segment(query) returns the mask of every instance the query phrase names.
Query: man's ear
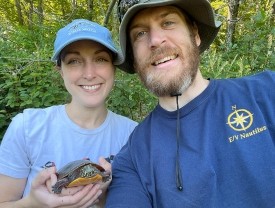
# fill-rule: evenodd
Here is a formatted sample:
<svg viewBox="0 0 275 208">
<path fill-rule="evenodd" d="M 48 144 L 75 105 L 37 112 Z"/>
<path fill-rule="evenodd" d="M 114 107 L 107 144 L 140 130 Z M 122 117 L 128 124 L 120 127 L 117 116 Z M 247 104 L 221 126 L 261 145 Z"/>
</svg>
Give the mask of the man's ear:
<svg viewBox="0 0 275 208">
<path fill-rule="evenodd" d="M 193 32 L 195 40 L 197 46 L 200 46 L 201 42 L 201 40 L 198 32 L 198 28 L 195 22 L 193 22 Z"/>
</svg>

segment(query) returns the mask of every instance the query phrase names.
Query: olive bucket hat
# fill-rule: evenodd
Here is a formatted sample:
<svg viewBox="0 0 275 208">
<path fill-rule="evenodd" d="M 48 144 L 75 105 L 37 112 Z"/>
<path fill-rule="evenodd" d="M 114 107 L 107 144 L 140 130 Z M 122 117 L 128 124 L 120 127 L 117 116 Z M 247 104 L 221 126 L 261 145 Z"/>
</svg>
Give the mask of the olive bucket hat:
<svg viewBox="0 0 275 208">
<path fill-rule="evenodd" d="M 180 8 L 190 16 L 196 22 L 201 41 L 199 48 L 201 53 L 208 48 L 215 38 L 218 32 L 222 22 L 215 20 L 215 15 L 210 4 L 207 0 L 119 0 L 117 10 L 120 23 L 119 33 L 120 39 L 120 44 L 123 56 L 123 61 L 118 67 L 124 71 L 128 73 L 135 73 L 133 66 L 133 62 L 132 57 L 128 54 L 131 50 L 127 34 L 127 27 L 131 20 L 140 10 L 151 7 L 164 6 L 174 6 Z"/>
<path fill-rule="evenodd" d="M 121 52 L 117 50 L 113 41 L 111 33 L 107 28 L 96 23 L 85 19 L 76 19 L 64 27 L 59 30 L 56 35 L 56 38 L 54 44 L 54 53 L 52 57 L 52 61 L 58 61 L 61 52 L 65 47 L 74 42 L 81 40 L 91 40 L 97 42 L 101 44 L 110 50 L 114 55 L 114 62 L 113 60 L 114 65 L 118 65 L 122 63 L 123 59 Z"/>
</svg>

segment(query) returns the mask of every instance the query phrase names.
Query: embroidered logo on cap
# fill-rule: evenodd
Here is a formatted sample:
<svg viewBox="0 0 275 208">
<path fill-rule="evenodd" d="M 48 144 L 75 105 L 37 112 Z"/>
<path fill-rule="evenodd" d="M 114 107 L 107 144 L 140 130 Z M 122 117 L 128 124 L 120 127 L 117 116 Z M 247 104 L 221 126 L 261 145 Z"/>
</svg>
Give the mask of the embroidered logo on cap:
<svg viewBox="0 0 275 208">
<path fill-rule="evenodd" d="M 79 22 L 70 27 L 68 31 L 68 35 L 71 35 L 77 32 L 85 31 L 94 32 L 95 34 L 96 30 L 95 25 L 91 23 L 87 22 Z"/>
</svg>

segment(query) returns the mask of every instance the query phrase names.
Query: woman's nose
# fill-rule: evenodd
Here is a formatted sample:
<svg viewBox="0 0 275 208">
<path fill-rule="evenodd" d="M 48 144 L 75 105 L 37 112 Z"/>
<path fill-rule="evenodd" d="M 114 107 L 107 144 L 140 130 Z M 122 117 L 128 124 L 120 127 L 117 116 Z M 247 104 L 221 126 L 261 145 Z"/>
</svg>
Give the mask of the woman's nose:
<svg viewBox="0 0 275 208">
<path fill-rule="evenodd" d="M 91 79 L 95 77 L 95 73 L 96 69 L 95 65 L 91 62 L 87 63 L 86 63 L 83 69 L 83 77 L 86 79 Z"/>
</svg>

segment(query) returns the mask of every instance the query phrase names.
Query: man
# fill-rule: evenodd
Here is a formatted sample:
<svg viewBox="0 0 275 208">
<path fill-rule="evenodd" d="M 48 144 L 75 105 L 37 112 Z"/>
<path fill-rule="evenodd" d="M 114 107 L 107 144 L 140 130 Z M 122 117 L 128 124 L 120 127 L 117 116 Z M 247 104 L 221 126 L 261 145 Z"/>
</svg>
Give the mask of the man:
<svg viewBox="0 0 275 208">
<path fill-rule="evenodd" d="M 116 157 L 113 163 L 113 180 L 109 190 L 106 207 L 147 207 L 185 207 L 233 208 L 240 207 L 244 208 L 259 207 L 271 208 L 275 206 L 275 94 L 273 90 L 275 86 L 275 73 L 268 70 L 253 76 L 235 79 L 219 80 L 208 80 L 203 77 L 199 69 L 200 53 L 207 49 L 214 39 L 220 27 L 220 22 L 215 21 L 213 10 L 207 0 L 149 0 L 131 1 L 121 0 L 118 5 L 119 16 L 121 20 L 120 31 L 120 42 L 125 60 L 119 68 L 130 73 L 137 73 L 146 87 L 159 98 L 159 103 L 143 122 L 139 124 L 133 132 L 128 142 Z"/>
</svg>

